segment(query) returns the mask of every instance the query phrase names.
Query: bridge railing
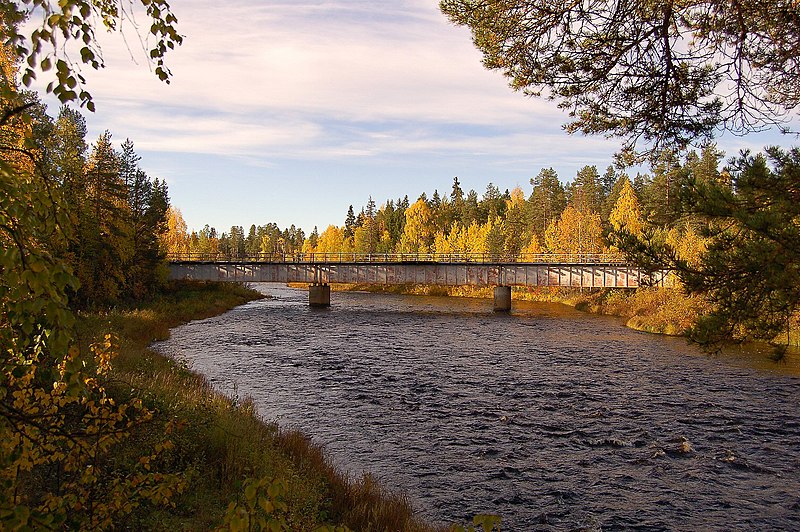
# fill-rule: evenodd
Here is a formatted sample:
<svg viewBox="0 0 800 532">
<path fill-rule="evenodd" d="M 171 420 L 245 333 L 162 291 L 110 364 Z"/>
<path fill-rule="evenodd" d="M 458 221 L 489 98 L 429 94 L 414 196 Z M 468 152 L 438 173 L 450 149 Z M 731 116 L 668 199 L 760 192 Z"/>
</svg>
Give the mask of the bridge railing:
<svg viewBox="0 0 800 532">
<path fill-rule="evenodd" d="M 243 255 L 216 253 L 173 253 L 166 256 L 169 262 L 257 263 L 304 263 L 317 264 L 340 263 L 395 263 L 418 262 L 451 263 L 516 263 L 571 264 L 625 264 L 626 260 L 623 254 L 601 253 L 550 254 L 538 253 L 507 254 L 499 253 L 263 253 Z"/>
</svg>

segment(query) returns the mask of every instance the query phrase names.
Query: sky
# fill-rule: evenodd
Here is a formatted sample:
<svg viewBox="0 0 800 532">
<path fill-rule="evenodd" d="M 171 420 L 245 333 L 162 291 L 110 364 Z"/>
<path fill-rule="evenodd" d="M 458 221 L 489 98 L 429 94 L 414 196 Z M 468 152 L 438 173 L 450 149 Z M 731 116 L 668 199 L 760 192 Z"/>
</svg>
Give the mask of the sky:
<svg viewBox="0 0 800 532">
<path fill-rule="evenodd" d="M 233 225 L 276 223 L 283 228 L 293 224 L 309 233 L 314 226 L 342 225 L 349 205 L 359 211 L 371 196 L 378 205 L 407 194 L 412 202 L 423 192 L 449 195 L 455 175 L 464 190 L 474 189 L 481 195 L 490 181 L 503 190 L 519 186 L 530 193 L 529 180 L 543 168 L 553 167 L 565 183 L 584 165 L 596 165 L 602 174 L 620 145 L 618 140 L 566 134 L 561 127 L 569 118 L 550 101 L 528 98 L 511 90 L 502 74 L 484 69 L 467 29 L 451 25 L 438 10 L 437 0 L 347 0 L 335 1 L 171 0 L 185 43 L 166 58 L 174 77 L 170 85 L 159 82 L 149 66 L 136 31 L 100 36 L 106 68 L 100 71 L 83 70 L 98 111 L 86 114 L 90 140 L 109 129 L 118 144 L 130 137 L 141 159 L 140 166 L 151 176 L 167 180 L 172 204 L 180 209 L 190 229 L 201 229 L 206 223 L 224 233 Z M 776 131 L 742 137 L 723 135 L 717 143 L 730 157 L 745 148 L 757 151 L 769 144 L 788 144 Z"/>
</svg>

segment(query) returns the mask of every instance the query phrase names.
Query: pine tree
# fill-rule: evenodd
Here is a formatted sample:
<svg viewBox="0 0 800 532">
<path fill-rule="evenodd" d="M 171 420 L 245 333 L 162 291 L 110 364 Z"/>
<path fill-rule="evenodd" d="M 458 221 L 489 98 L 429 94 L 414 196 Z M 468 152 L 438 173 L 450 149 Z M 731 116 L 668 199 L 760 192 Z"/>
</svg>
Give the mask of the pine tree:
<svg viewBox="0 0 800 532">
<path fill-rule="evenodd" d="M 457 176 L 454 177 L 452 189 L 450 195 L 450 211 L 445 222 L 449 228 L 455 220 L 464 223 L 465 221 L 465 198 L 463 189 L 461 187 Z"/>
<path fill-rule="evenodd" d="M 377 214 L 375 201 L 373 200 L 372 196 L 369 196 L 365 212 L 365 217 L 363 227 L 365 229 L 367 242 L 366 249 L 366 253 L 375 253 L 377 249 L 380 238 L 380 229 L 376 219 Z"/>
<path fill-rule="evenodd" d="M 302 229 L 295 227 L 293 223 L 287 230 L 286 240 L 289 246 L 287 252 L 291 253 L 295 253 L 299 252 L 302 248 L 303 243 L 305 239 L 305 235 Z"/>
<path fill-rule="evenodd" d="M 720 179 L 719 165 L 724 155 L 714 144 L 709 144 L 703 147 L 699 156 L 694 151 L 687 154 L 685 163 L 686 171 L 696 178 L 711 181 L 715 181 Z"/>
<path fill-rule="evenodd" d="M 713 312 L 701 319 L 693 332 L 696 339 L 704 343 L 749 336 L 769 341 L 788 331 L 789 318 L 800 308 L 800 148 L 794 148 L 787 152 L 776 148 L 768 148 L 765 155 L 744 154 L 730 167 L 731 183 L 702 176 L 691 176 L 681 191 L 682 204 L 689 213 L 707 220 L 704 236 L 708 248 L 698 269 L 683 261 L 677 261 L 679 275 L 689 292 L 703 294 L 714 306 Z"/>
<path fill-rule="evenodd" d="M 497 217 L 493 217 L 488 220 L 486 225 L 487 227 L 485 234 L 486 249 L 490 256 L 490 260 L 495 262 L 507 260 L 504 255 L 505 235 L 506 229 L 504 220 Z"/>
<path fill-rule="evenodd" d="M 471 189 L 468 193 L 465 201 L 460 220 L 462 226 L 469 227 L 474 222 L 480 222 L 481 218 L 478 197 L 476 191 Z M 485 221 L 484 217 L 483 221 Z"/>
<path fill-rule="evenodd" d="M 599 183 L 602 193 L 603 201 L 605 201 L 611 193 L 619 177 L 613 166 L 609 165 L 603 175 L 599 179 Z"/>
<path fill-rule="evenodd" d="M 126 188 L 127 202 L 127 218 L 126 223 L 131 249 L 129 260 L 124 264 L 125 284 L 125 296 L 139 299 L 153 292 L 160 283 L 160 268 L 164 258 L 159 243 L 159 236 L 167 230 L 166 221 L 169 202 L 166 183 L 158 180 L 151 180 L 144 171 L 139 168 L 140 157 L 134 151 L 133 143 L 128 139 L 123 143 L 120 158 L 120 168 L 119 175 Z"/>
<path fill-rule="evenodd" d="M 430 207 L 433 209 L 437 209 L 440 207 L 441 203 L 441 198 L 438 192 L 438 189 L 435 189 L 432 197 L 430 203 Z"/>
<path fill-rule="evenodd" d="M 315 253 L 317 250 L 319 239 L 319 234 L 317 226 L 314 226 L 313 230 L 309 235 L 304 241 L 301 249 L 302 253 L 306 254 Z"/>
<path fill-rule="evenodd" d="M 703 345 L 714 346 L 722 342 L 752 338 L 773 342 L 779 334 L 787 334 L 791 316 L 800 309 L 800 149 L 794 148 L 787 152 L 777 148 L 768 148 L 765 155 L 753 156 L 746 152 L 715 179 L 709 163 L 707 170 L 689 174 L 681 184 L 678 198 L 682 215 L 694 223 L 683 234 L 706 250 L 701 255 L 680 247 L 682 238 L 675 238 L 671 230 L 666 240 L 626 238 L 621 245 L 642 267 L 652 271 L 668 269 L 676 272 L 684 288 L 691 293 L 701 295 L 712 305 L 712 311 L 700 318 L 691 332 L 692 337 Z M 709 154 L 711 162 L 718 156 Z M 699 228 L 699 235 L 691 235 Z"/>
<path fill-rule="evenodd" d="M 667 150 L 661 154 L 652 168 L 652 177 L 650 181 L 645 183 L 641 190 L 637 190 L 637 195 L 640 199 L 644 216 L 652 225 L 669 227 L 681 217 L 681 208 L 678 198 L 678 193 L 682 182 L 686 177 L 688 171 L 681 163 L 679 158 L 673 151 Z"/>
<path fill-rule="evenodd" d="M 227 253 L 232 258 L 239 258 L 245 255 L 246 243 L 242 226 L 231 226 L 228 236 L 229 242 Z"/>
<path fill-rule="evenodd" d="M 63 105 L 60 110 L 49 145 L 49 157 L 53 167 L 52 172 L 59 181 L 65 200 L 72 205 L 76 205 L 79 197 L 85 192 L 85 186 L 84 171 L 88 146 L 86 142 L 87 129 L 85 119 L 79 112 Z"/>
<path fill-rule="evenodd" d="M 253 256 L 259 253 L 259 243 L 257 231 L 257 228 L 255 224 L 251 224 L 245 242 L 245 254 L 248 256 Z"/>
<path fill-rule="evenodd" d="M 488 185 L 479 205 L 480 207 L 480 215 L 482 220 L 504 216 L 505 206 L 505 201 L 498 187 L 490 182 Z"/>
<path fill-rule="evenodd" d="M 457 176 L 453 180 L 452 192 L 451 190 L 450 198 L 454 205 L 459 206 L 464 200 L 464 193 Z"/>
<path fill-rule="evenodd" d="M 599 181 L 600 177 L 595 166 L 584 166 L 577 174 L 575 179 L 568 189 L 568 202 L 581 212 L 588 213 L 599 213 L 603 198 L 602 188 Z"/>
<path fill-rule="evenodd" d="M 376 204 L 371 195 L 369 198 L 366 206 L 365 213 L 367 217 L 374 220 L 376 215 Z"/>
<path fill-rule="evenodd" d="M 531 229 L 540 242 L 544 242 L 544 234 L 550 223 L 558 217 L 567 205 L 565 190 L 553 168 L 542 169 L 538 175 L 530 180 L 533 190 L 529 199 L 530 207 L 529 212 Z"/>
<path fill-rule="evenodd" d="M 651 0 L 629 0 L 622 2 L 561 2 L 442 0 L 439 6 L 452 22 L 469 27 L 486 67 L 502 71 L 514 89 L 531 96 L 544 96 L 558 101 L 561 108 L 569 109 L 572 122 L 566 125 L 567 132 L 622 137 L 625 159 L 635 159 L 635 155 L 651 155 L 667 147 L 682 150 L 699 140 L 711 138 L 719 129 L 742 133 L 761 130 L 766 125 L 779 125 L 800 106 L 800 71 L 796 63 L 799 8 L 797 0 L 749 0 L 745 2 L 655 2 Z"/>
<path fill-rule="evenodd" d="M 198 234 L 198 241 L 196 246 L 193 250 L 194 252 L 203 254 L 208 256 L 208 258 L 212 258 L 220 253 L 220 244 L 216 229 L 206 224 Z"/>
<path fill-rule="evenodd" d="M 530 239 L 529 235 L 530 231 L 527 221 L 527 203 L 524 196 L 524 192 L 517 186 L 510 194 L 510 199 L 506 201 L 505 217 L 503 221 L 504 234 L 503 251 L 504 257 L 510 260 L 518 257 L 523 248 Z"/>
<path fill-rule="evenodd" d="M 354 213 L 353 207 L 354 206 L 350 205 L 347 213 L 345 221 L 344 232 L 345 238 L 350 238 L 353 236 L 356 225 L 356 217 Z"/>
<path fill-rule="evenodd" d="M 126 281 L 125 266 L 132 255 L 132 250 L 126 187 L 120 176 L 120 160 L 111 143 L 111 134 L 106 131 L 97 140 L 88 161 L 85 176 L 85 192 L 81 199 L 77 240 L 72 245 L 76 258 L 76 271 L 81 283 L 77 301 L 80 306 L 95 305 L 102 306 L 115 301 L 122 293 Z"/>
</svg>

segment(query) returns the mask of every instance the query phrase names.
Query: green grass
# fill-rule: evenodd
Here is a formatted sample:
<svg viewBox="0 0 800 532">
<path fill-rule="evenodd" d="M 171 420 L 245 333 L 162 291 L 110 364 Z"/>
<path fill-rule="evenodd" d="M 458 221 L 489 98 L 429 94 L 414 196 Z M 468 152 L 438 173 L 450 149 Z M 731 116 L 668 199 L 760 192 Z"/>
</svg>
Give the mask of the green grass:
<svg viewBox="0 0 800 532">
<path fill-rule="evenodd" d="M 204 378 L 171 359 L 147 349 L 153 341 L 168 338 L 170 328 L 185 322 L 218 314 L 262 295 L 235 284 L 182 283 L 170 285 L 160 296 L 136 308 L 120 309 L 102 314 L 84 314 L 80 319 L 79 336 L 84 346 L 110 330 L 117 335 L 120 343 L 109 390 L 118 402 L 137 397 L 156 413 L 153 420 L 141 426 L 114 454 L 121 464 L 147 453 L 147 449 L 164 437 L 164 425 L 172 419 L 178 428 L 169 436 L 175 447 L 164 455 L 159 466 L 166 472 L 184 472 L 189 480 L 189 489 L 174 498 L 175 508 L 149 508 L 134 512 L 120 528 L 195 530 L 213 529 L 221 524 L 229 503 L 242 500 L 242 484 L 246 478 L 281 478 L 286 482 L 287 523 L 291 530 L 312 530 L 322 524 L 345 525 L 354 530 L 433 530 L 415 518 L 407 497 L 375 482 L 370 476 L 351 478 L 334 468 L 321 449 L 300 432 L 284 430 L 259 418 L 250 400 L 236 401 L 216 393 Z"/>
</svg>

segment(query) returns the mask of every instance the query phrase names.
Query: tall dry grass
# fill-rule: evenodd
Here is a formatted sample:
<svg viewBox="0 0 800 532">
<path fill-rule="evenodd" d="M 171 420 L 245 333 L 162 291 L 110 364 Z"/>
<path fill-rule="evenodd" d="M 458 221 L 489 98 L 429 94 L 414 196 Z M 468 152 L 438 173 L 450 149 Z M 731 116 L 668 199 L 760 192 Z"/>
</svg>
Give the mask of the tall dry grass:
<svg viewBox="0 0 800 532">
<path fill-rule="evenodd" d="M 147 348 L 153 341 L 168 338 L 170 328 L 191 320 L 212 316 L 262 295 L 233 284 L 180 283 L 171 285 L 163 294 L 139 308 L 119 309 L 101 314 L 81 315 L 79 336 L 85 345 L 104 332 L 113 331 L 119 338 L 119 347 L 109 391 L 119 401 L 139 397 L 155 414 L 153 421 L 137 428 L 130 439 L 116 451 L 114 457 L 121 465 L 163 436 L 164 426 L 176 427 L 170 435 L 174 447 L 163 454 L 158 466 L 165 472 L 182 472 L 189 479 L 189 489 L 174 499 L 175 508 L 151 508 L 133 513 L 119 528 L 187 530 L 211 530 L 222 524 L 228 504 L 242 500 L 243 483 L 249 478 L 282 478 L 286 484 L 286 522 L 291 530 L 313 530 L 322 525 L 344 525 L 353 530 L 429 530 L 433 528 L 417 520 L 406 497 L 374 481 L 371 477 L 351 478 L 337 469 L 326 457 L 323 450 L 300 432 L 283 430 L 259 417 L 251 400 L 225 397 L 214 391 L 208 381 L 179 363 Z"/>
</svg>

